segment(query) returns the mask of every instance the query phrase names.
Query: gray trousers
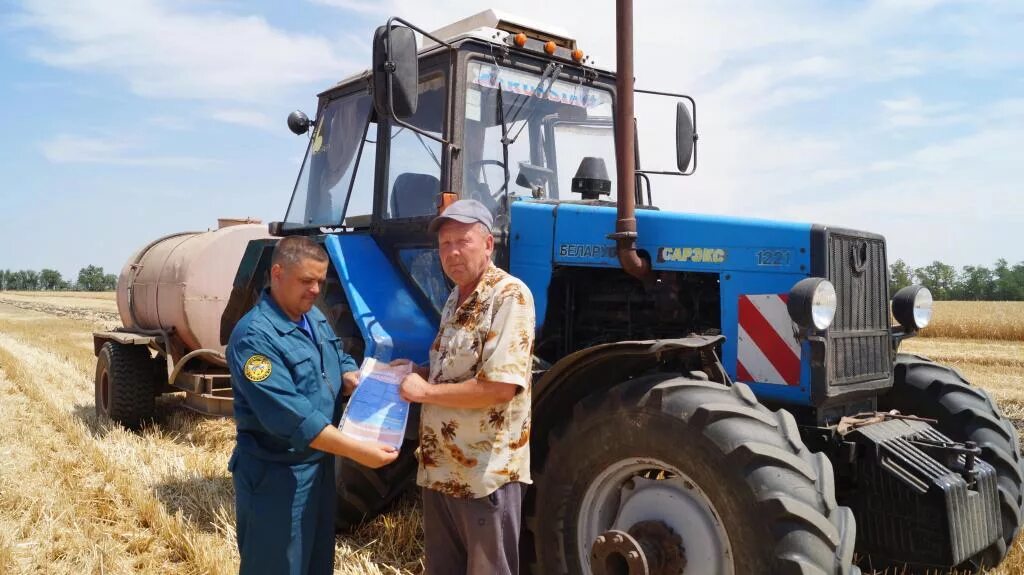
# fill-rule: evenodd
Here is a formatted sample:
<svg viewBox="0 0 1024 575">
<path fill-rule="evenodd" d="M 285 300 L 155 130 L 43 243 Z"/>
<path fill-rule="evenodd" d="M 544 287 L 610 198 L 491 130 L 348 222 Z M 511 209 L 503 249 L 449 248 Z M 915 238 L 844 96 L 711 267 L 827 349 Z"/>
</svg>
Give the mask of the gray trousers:
<svg viewBox="0 0 1024 575">
<path fill-rule="evenodd" d="M 487 497 L 470 499 L 452 497 L 427 488 L 422 489 L 426 566 L 426 575 L 519 575 L 519 542 L 522 503 L 525 485 L 519 482 L 512 482 L 503 486 Z"/>
</svg>

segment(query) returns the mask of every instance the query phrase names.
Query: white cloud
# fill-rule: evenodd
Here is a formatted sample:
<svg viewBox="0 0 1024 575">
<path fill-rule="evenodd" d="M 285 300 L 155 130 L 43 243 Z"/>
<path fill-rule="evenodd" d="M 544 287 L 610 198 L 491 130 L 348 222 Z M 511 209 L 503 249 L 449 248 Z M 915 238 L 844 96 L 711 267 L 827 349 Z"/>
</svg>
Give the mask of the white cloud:
<svg viewBox="0 0 1024 575">
<path fill-rule="evenodd" d="M 107 165 L 196 169 L 207 167 L 216 163 L 212 159 L 183 156 L 154 156 L 138 155 L 135 151 L 137 147 L 130 142 L 66 134 L 60 134 L 49 140 L 41 143 L 42 153 L 47 160 L 55 164 L 100 164 Z"/>
<path fill-rule="evenodd" d="M 49 65 L 73 70 L 106 72 L 125 79 L 136 94 L 148 97 L 261 101 L 278 96 L 297 86 L 320 83 L 354 67 L 342 57 L 340 47 L 320 37 L 286 32 L 271 25 L 261 16 L 246 16 L 215 12 L 197 13 L 156 0 L 143 0 L 112 5 L 104 0 L 80 0 L 70 3 L 57 0 L 26 0 L 15 22 L 21 27 L 43 32 L 43 39 L 30 43 L 30 54 Z"/>
<path fill-rule="evenodd" d="M 963 104 L 952 102 L 946 103 L 926 104 L 919 96 L 911 95 L 906 97 L 882 101 L 881 106 L 886 113 L 889 126 L 896 128 L 912 128 L 945 126 L 962 123 L 971 120 L 971 115 L 958 112 L 963 108 Z"/>
<path fill-rule="evenodd" d="M 1024 124 L 1015 127 L 1011 127 L 980 130 L 968 136 L 928 145 L 914 152 L 910 158 L 920 168 L 939 172 L 962 171 L 972 168 L 980 172 L 977 168 L 984 168 L 987 176 L 991 176 L 991 169 L 1006 170 L 998 175 L 1011 179 L 1019 169 L 1020 145 L 1024 140 Z"/>
<path fill-rule="evenodd" d="M 341 9 L 349 11 L 367 14 L 383 14 L 387 13 L 387 4 L 373 0 L 310 0 L 312 3 Z"/>
<path fill-rule="evenodd" d="M 178 116 L 158 115 L 146 119 L 146 123 L 155 127 L 167 130 L 176 131 L 184 131 L 192 129 L 192 124 L 188 119 Z"/>
<path fill-rule="evenodd" d="M 276 123 L 266 114 L 256 111 L 244 109 L 222 109 L 211 112 L 210 116 L 214 119 L 222 122 L 244 126 L 270 130 L 275 129 L 278 125 L 283 126 L 285 122 L 281 121 Z"/>
</svg>

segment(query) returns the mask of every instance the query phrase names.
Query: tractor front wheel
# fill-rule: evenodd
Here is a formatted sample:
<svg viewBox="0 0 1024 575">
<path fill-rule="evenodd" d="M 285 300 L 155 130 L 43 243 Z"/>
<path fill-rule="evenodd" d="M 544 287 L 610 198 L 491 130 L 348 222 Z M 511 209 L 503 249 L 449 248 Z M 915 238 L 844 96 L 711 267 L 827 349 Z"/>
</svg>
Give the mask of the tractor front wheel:
<svg viewBox="0 0 1024 575">
<path fill-rule="evenodd" d="M 836 505 L 831 464 L 824 455 L 811 453 L 802 441 L 793 417 L 786 411 L 769 412 L 745 385 L 726 386 L 712 382 L 659 375 L 635 379 L 583 400 L 565 424 L 557 430 L 540 473 L 534 473 L 536 495 L 527 511 L 527 524 L 537 554 L 534 574 L 615 573 L 679 574 L 814 573 L 837 575 L 860 573 L 851 563 L 856 533 L 851 510 Z"/>
</svg>

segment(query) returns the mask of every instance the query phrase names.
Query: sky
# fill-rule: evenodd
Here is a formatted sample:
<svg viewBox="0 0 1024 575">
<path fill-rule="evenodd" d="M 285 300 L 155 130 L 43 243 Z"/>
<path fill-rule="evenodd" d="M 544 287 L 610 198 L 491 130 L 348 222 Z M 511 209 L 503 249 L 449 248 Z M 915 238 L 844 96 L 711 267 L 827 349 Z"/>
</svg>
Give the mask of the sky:
<svg viewBox="0 0 1024 575">
<path fill-rule="evenodd" d="M 489 5 L 461 0 L 337 0 L 103 1 L 7 0 L 0 4 L 0 204 L 6 216 L 0 231 L 0 269 L 56 269 L 72 279 L 83 265 L 96 264 L 115 274 L 136 249 L 165 233 L 213 228 L 218 217 L 257 217 L 266 222 L 283 219 L 307 141 L 288 132 L 284 118 L 296 108 L 315 114 L 317 92 L 369 66 L 373 30 L 395 14 L 430 31 L 491 6 L 567 30 L 601 67 L 615 68 L 614 2 L 495 1 Z M 900 258 L 917 267 L 938 260 L 955 265 L 991 265 L 997 258 L 1024 261 L 1024 184 L 1024 3 L 1017 0 L 731 1 L 642 0 L 634 6 L 636 87 L 690 94 L 697 100 L 700 166 L 692 178 L 655 178 L 653 199 L 662 209 L 819 223 L 872 231 L 886 235 L 890 261 Z M 643 167 L 654 169 L 673 165 L 664 100 L 637 97 Z"/>
</svg>

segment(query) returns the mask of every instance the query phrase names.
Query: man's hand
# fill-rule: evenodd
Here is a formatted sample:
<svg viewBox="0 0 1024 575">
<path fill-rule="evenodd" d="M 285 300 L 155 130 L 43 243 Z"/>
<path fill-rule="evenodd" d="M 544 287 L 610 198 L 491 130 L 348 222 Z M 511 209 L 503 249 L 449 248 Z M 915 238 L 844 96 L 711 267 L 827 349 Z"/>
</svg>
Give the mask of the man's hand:
<svg viewBox="0 0 1024 575">
<path fill-rule="evenodd" d="M 352 460 L 366 467 L 377 469 L 391 463 L 397 459 L 399 452 L 391 446 L 380 443 L 372 442 L 353 442 L 351 449 L 347 455 Z"/>
<path fill-rule="evenodd" d="M 420 374 L 414 372 L 405 376 L 401 382 L 400 391 L 400 396 L 406 401 L 413 403 L 424 403 L 429 395 L 432 387 Z"/>
<path fill-rule="evenodd" d="M 429 375 L 429 366 L 421 366 L 414 362 L 408 359 L 397 359 L 390 362 L 389 365 L 393 367 L 399 367 L 405 365 L 409 365 L 412 373 L 416 373 L 422 378 L 426 379 Z"/>
<path fill-rule="evenodd" d="M 369 468 L 378 468 L 393 462 L 398 456 L 398 452 L 395 448 L 381 443 L 370 441 L 361 441 L 341 433 L 339 429 L 332 425 L 328 425 L 310 442 L 310 447 L 328 453 L 348 458 Z"/>
<path fill-rule="evenodd" d="M 342 377 L 342 396 L 350 396 L 359 384 L 359 371 L 350 371 L 344 373 Z"/>
</svg>

